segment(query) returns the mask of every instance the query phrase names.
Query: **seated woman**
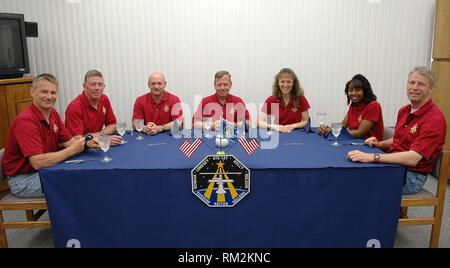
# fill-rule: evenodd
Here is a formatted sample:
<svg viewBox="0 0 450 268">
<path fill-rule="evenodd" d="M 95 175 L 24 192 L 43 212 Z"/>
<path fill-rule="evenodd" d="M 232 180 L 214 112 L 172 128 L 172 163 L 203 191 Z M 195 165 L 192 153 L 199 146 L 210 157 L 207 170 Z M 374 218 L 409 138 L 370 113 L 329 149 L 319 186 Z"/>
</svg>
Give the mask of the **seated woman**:
<svg viewBox="0 0 450 268">
<path fill-rule="evenodd" d="M 267 97 L 258 119 L 258 126 L 262 128 L 270 128 L 284 133 L 288 133 L 297 128 L 303 128 L 307 125 L 309 118 L 308 110 L 310 107 L 308 102 L 304 96 L 304 92 L 300 85 L 299 80 L 293 70 L 286 68 L 284 68 L 276 75 L 272 90 L 272 96 Z M 275 121 L 268 121 L 269 117 L 273 117 Z"/>
<path fill-rule="evenodd" d="M 374 94 L 368 80 L 362 74 L 356 74 L 350 81 L 346 83 L 345 92 L 347 99 L 347 104 L 350 104 L 348 111 L 342 122 L 343 127 L 347 128 L 349 133 L 355 137 L 365 139 L 371 137 L 375 137 L 379 140 L 383 140 L 384 127 L 381 106 L 376 100 L 377 98 Z M 318 130 L 318 133 L 322 135 L 330 131 L 330 127 L 325 125 L 321 125 Z"/>
</svg>

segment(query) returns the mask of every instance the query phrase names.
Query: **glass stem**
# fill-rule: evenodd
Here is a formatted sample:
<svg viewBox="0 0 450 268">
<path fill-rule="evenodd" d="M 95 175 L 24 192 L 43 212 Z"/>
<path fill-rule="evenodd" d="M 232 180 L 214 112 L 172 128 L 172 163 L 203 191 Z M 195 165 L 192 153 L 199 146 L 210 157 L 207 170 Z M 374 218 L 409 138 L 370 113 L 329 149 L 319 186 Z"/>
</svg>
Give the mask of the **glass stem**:
<svg viewBox="0 0 450 268">
<path fill-rule="evenodd" d="M 107 158 L 107 155 L 105 150 L 104 155 L 104 160 L 108 159 Z"/>
</svg>

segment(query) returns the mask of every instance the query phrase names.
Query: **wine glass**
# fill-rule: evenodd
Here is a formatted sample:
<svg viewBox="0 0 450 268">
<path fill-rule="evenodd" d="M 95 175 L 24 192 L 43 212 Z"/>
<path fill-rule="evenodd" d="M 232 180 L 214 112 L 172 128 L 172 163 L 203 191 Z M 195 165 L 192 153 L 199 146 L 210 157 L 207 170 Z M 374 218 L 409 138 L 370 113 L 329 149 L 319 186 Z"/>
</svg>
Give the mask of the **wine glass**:
<svg viewBox="0 0 450 268">
<path fill-rule="evenodd" d="M 203 125 L 205 132 L 205 137 L 209 139 L 210 138 L 212 137 L 211 133 L 212 123 L 213 125 L 212 117 L 204 117 L 203 120 Z"/>
<path fill-rule="evenodd" d="M 337 139 L 340 134 L 342 127 L 342 123 L 331 123 L 332 133 L 335 138 L 335 142 L 330 145 L 335 146 L 339 146 L 338 139 Z"/>
<path fill-rule="evenodd" d="M 136 129 L 139 133 L 138 137 L 136 137 L 136 140 L 142 140 L 144 139 L 142 135 L 141 134 L 142 129 L 143 131 L 144 125 L 144 120 L 143 118 L 141 119 L 136 119 L 134 120 L 134 124 Z"/>
<path fill-rule="evenodd" d="M 316 115 L 317 121 L 319 125 L 319 127 L 326 124 L 326 121 L 327 113 L 323 112 L 318 112 Z"/>
<path fill-rule="evenodd" d="M 267 134 L 270 135 L 272 134 L 272 124 L 274 124 L 275 118 L 275 116 L 270 114 L 268 115 L 267 116 L 267 125 L 266 130 L 267 128 Z"/>
<path fill-rule="evenodd" d="M 123 137 L 126 131 L 126 122 L 118 122 L 116 126 L 117 131 L 118 133 L 122 138 L 122 140 L 120 144 L 126 144 L 127 142 Z"/>
<path fill-rule="evenodd" d="M 99 136 L 99 143 L 101 148 L 104 152 L 104 157 L 101 161 L 101 162 L 106 163 L 111 161 L 113 159 L 109 157 L 108 157 L 106 153 L 109 150 L 111 141 L 111 135 L 104 134 Z"/>
</svg>

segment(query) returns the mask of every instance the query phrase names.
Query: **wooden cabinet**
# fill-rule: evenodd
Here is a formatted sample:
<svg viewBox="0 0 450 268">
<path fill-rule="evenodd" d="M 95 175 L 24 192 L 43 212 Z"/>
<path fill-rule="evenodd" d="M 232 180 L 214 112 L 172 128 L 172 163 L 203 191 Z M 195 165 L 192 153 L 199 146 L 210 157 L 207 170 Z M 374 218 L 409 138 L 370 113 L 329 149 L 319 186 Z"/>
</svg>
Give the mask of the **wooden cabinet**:
<svg viewBox="0 0 450 268">
<path fill-rule="evenodd" d="M 434 38 L 433 61 L 432 68 L 437 77 L 437 82 L 433 94 L 433 100 L 439 107 L 445 115 L 447 122 L 447 126 L 446 143 L 444 149 L 444 160 L 450 158 L 450 107 L 449 103 L 450 93 L 450 81 L 449 77 L 450 69 L 450 34 L 449 30 L 450 24 L 450 1 L 446 0 L 437 0 L 436 3 L 435 32 Z M 447 172 L 448 179 L 450 182 L 450 166 L 449 166 L 442 172 Z"/>
<path fill-rule="evenodd" d="M 32 100 L 30 93 L 30 89 L 32 82 L 33 78 L 29 77 L 25 78 L 9 79 L 0 80 L 0 148 L 4 148 L 6 141 L 9 129 L 13 121 L 17 115 L 29 105 L 31 104 Z"/>
</svg>

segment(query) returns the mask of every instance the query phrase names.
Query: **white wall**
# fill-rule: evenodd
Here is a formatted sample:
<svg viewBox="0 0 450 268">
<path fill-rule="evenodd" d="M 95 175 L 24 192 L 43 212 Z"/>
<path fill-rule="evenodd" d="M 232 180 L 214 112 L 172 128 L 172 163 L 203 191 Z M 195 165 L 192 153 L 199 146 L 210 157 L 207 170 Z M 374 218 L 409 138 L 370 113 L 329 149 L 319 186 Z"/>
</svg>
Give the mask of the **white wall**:
<svg viewBox="0 0 450 268">
<path fill-rule="evenodd" d="M 312 108 L 310 113 L 314 122 L 316 111 L 326 111 L 330 121 L 340 121 L 347 111 L 344 85 L 355 73 L 362 73 L 369 79 L 382 106 L 386 125 L 394 125 L 398 108 L 408 102 L 406 95 L 407 72 L 415 65 L 430 65 L 434 19 L 435 0 L 429 0 L 0 0 L 0 12 L 24 13 L 26 20 L 39 22 L 39 38 L 28 38 L 28 44 L 32 76 L 44 72 L 54 73 L 60 80 L 60 97 L 57 108 L 62 115 L 70 101 L 81 92 L 84 73 L 89 69 L 95 68 L 103 72 L 107 85 L 106 92 L 112 101 L 117 117 L 123 120 L 131 117 L 133 103 L 136 97 L 147 92 L 147 77 L 150 72 L 157 71 L 165 73 L 169 89 L 189 105 L 194 106 L 194 94 L 208 95 L 213 93 L 213 76 L 216 71 L 224 69 L 231 72 L 233 81 L 233 93 L 244 98 L 247 103 L 261 103 L 270 94 L 274 75 L 283 67 L 293 67 L 300 79 Z"/>
</svg>

